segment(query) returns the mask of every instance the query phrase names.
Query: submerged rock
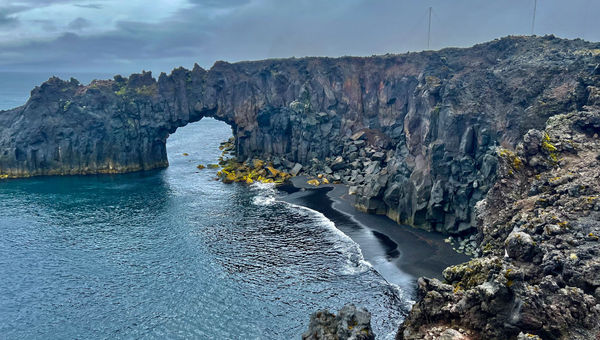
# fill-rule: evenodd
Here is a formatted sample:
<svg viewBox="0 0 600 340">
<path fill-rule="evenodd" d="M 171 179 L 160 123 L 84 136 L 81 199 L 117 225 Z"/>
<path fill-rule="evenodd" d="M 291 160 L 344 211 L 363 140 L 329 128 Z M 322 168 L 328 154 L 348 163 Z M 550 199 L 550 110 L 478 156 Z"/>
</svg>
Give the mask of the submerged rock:
<svg viewBox="0 0 600 340">
<path fill-rule="evenodd" d="M 302 340 L 374 340 L 375 336 L 370 325 L 371 315 L 365 308 L 358 308 L 351 304 L 348 304 L 341 308 L 337 315 L 331 313 L 326 310 L 321 310 L 316 312 L 311 315 L 308 330 L 302 334 Z"/>
</svg>

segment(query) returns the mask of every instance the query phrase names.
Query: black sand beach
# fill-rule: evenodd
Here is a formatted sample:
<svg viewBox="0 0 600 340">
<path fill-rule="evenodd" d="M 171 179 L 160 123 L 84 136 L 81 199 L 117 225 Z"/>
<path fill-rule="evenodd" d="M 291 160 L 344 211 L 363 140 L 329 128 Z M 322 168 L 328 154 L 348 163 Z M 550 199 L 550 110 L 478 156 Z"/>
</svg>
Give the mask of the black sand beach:
<svg viewBox="0 0 600 340">
<path fill-rule="evenodd" d="M 467 261 L 469 257 L 454 251 L 450 245 L 444 241 L 445 237 L 441 234 L 428 232 L 405 225 L 400 225 L 384 216 L 364 213 L 357 210 L 352 205 L 353 197 L 348 194 L 347 186 L 339 184 L 331 184 L 315 187 L 306 183 L 307 177 L 299 176 L 292 179 L 295 190 L 281 198 L 285 201 L 304 206 L 322 213 L 335 223 L 336 227 L 359 244 L 366 261 L 370 262 L 381 275 L 388 281 L 398 285 L 408 291 L 414 291 L 415 279 L 421 276 L 441 278 L 442 270 L 449 266 Z"/>
</svg>

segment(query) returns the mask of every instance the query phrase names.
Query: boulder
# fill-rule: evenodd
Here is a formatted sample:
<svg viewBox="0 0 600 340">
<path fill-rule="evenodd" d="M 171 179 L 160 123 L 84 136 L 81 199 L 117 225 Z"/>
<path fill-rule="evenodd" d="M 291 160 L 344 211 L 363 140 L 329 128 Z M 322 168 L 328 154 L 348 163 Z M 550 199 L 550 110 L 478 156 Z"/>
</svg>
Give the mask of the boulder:
<svg viewBox="0 0 600 340">
<path fill-rule="evenodd" d="M 293 176 L 297 176 L 302 169 L 302 165 L 298 163 L 296 163 L 290 171 L 290 174 Z"/>
<path fill-rule="evenodd" d="M 506 251 L 509 257 L 515 259 L 519 261 L 529 261 L 533 258 L 535 251 L 535 246 L 534 242 L 532 238 L 529 234 L 519 231 L 513 231 L 508 237 L 505 242 L 506 247 Z"/>
<path fill-rule="evenodd" d="M 326 310 L 321 310 L 316 312 L 311 315 L 308 329 L 302 335 L 302 340 L 374 340 L 375 336 L 370 325 L 371 315 L 365 308 L 358 308 L 351 304 L 348 304 L 341 308 L 337 315 L 333 314 Z"/>
</svg>

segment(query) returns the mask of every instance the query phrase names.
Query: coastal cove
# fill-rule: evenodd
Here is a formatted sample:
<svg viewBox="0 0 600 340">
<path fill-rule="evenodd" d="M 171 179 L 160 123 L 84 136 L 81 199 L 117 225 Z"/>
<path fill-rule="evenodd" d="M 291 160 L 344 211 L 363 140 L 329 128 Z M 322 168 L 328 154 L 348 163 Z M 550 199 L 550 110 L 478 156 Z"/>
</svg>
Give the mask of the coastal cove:
<svg viewBox="0 0 600 340">
<path fill-rule="evenodd" d="M 221 122 L 205 119 L 178 131 L 169 138 L 170 167 L 164 170 L 118 175 L 43 177 L 0 182 L 0 198 L 4 204 L 0 216 L 0 229 L 5 236 L 0 243 L 0 274 L 4 279 L 0 285 L 0 294 L 5 297 L 0 304 L 0 331 L 9 338 L 46 338 L 48 334 L 68 338 L 107 337 L 135 337 L 158 338 L 168 334 L 235 339 L 295 338 L 305 329 L 311 312 L 323 308 L 335 310 L 350 301 L 368 308 L 373 314 L 373 328 L 380 339 L 392 339 L 414 296 L 405 288 L 412 277 L 392 285 L 366 262 L 358 245 L 336 229 L 333 223 L 318 212 L 279 201 L 282 195 L 269 186 L 237 184 L 228 185 L 214 180 L 217 169 L 196 170 L 196 165 L 214 162 L 219 155 L 218 144 L 230 135 L 230 128 Z M 378 252 L 384 253 L 389 250 L 382 244 Z"/>
<path fill-rule="evenodd" d="M 162 338 L 168 336 L 235 339 L 282 338 L 350 338 L 414 340 L 453 339 L 594 339 L 600 334 L 600 43 L 545 36 L 510 36 L 469 47 L 366 57 L 309 57 L 236 62 L 217 61 L 210 69 L 180 67 L 154 78 L 150 71 L 85 83 L 53 77 L 35 88 L 24 105 L 0 112 L 0 233 L 0 278 L 0 332 L 10 338 Z"/>
</svg>

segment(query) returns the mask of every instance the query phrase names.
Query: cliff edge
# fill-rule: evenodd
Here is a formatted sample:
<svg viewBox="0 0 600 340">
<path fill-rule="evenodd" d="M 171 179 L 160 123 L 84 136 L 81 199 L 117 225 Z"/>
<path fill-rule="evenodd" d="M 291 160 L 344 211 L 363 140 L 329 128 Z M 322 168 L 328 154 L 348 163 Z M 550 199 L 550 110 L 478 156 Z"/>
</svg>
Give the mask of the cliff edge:
<svg viewBox="0 0 600 340">
<path fill-rule="evenodd" d="M 498 162 L 497 145 L 513 149 L 527 130 L 542 128 L 548 117 L 582 107 L 587 95 L 579 76 L 591 72 L 598 63 L 598 44 L 577 40 L 566 40 L 549 37 L 509 37 L 463 49 L 455 48 L 417 53 L 364 57 L 282 59 L 234 63 L 218 62 L 208 71 L 196 66 L 191 70 L 180 68 L 154 79 L 149 72 L 106 80 L 97 80 L 86 86 L 73 79 L 67 82 L 54 77 L 35 89 L 24 106 L 0 113 L 0 177 L 11 178 L 45 175 L 61 175 L 127 172 L 167 167 L 165 141 L 177 128 L 205 117 L 213 117 L 232 125 L 239 160 L 261 158 L 291 168 L 297 163 L 309 170 L 322 172 L 353 187 L 358 208 L 369 212 L 383 214 L 398 222 L 451 234 L 472 233 L 475 229 L 475 203 L 482 199 L 495 182 Z"/>
</svg>

